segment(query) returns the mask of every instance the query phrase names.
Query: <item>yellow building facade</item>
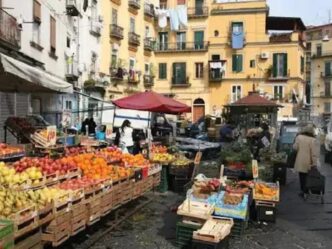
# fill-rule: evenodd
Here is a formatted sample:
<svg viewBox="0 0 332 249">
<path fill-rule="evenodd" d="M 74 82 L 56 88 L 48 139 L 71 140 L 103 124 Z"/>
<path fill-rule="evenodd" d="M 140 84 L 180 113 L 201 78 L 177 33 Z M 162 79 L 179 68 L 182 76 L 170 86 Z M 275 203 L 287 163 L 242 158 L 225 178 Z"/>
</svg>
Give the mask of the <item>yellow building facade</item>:
<svg viewBox="0 0 332 249">
<path fill-rule="evenodd" d="M 154 6 L 158 5 L 158 0 L 143 1 L 141 0 L 102 0 L 102 14 L 104 18 L 104 26 L 101 44 L 102 53 L 101 60 L 101 72 L 111 76 L 111 85 L 107 90 L 106 99 L 114 99 L 142 91 L 152 85 L 154 70 L 154 55 L 153 50 L 155 33 L 154 22 Z"/>
<path fill-rule="evenodd" d="M 332 41 L 331 36 L 332 28 L 332 24 L 328 24 L 330 25 L 325 25 L 311 28 L 306 31 L 306 36 L 308 48 L 309 65 L 308 69 L 310 77 L 311 93 L 311 107 L 312 115 L 317 117 L 321 117 L 325 115 L 329 117 L 332 111 L 332 91 L 331 87 L 332 81 Z"/>
</svg>

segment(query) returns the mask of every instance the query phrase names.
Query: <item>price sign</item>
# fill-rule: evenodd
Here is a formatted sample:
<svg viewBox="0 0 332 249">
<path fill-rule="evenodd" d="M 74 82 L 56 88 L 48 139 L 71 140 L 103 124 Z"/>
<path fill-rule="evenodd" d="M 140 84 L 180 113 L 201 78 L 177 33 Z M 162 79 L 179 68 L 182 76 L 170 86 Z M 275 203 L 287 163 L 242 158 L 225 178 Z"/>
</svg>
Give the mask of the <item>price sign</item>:
<svg viewBox="0 0 332 249">
<path fill-rule="evenodd" d="M 47 129 L 47 142 L 51 145 L 55 145 L 56 143 L 56 126 L 48 126 Z"/>
<path fill-rule="evenodd" d="M 256 181 L 258 178 L 258 164 L 257 160 L 252 160 L 252 171 L 253 177 Z"/>
<path fill-rule="evenodd" d="M 105 133 L 106 139 L 111 139 L 112 138 L 113 130 L 113 126 L 111 124 L 107 124 L 106 127 L 106 132 L 105 130 L 106 135 Z"/>
</svg>

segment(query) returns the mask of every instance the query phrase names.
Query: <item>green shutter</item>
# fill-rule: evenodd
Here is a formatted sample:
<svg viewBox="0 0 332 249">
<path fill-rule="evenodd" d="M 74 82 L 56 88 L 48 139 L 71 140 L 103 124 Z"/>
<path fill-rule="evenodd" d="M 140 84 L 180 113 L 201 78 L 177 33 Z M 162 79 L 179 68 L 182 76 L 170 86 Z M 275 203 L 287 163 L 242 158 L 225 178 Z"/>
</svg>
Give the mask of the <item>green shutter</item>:
<svg viewBox="0 0 332 249">
<path fill-rule="evenodd" d="M 167 64 L 165 63 L 159 63 L 159 79 L 166 79 L 167 77 Z"/>
<path fill-rule="evenodd" d="M 242 72 L 243 68 L 243 56 L 242 55 L 238 55 L 237 58 L 237 72 Z"/>
<path fill-rule="evenodd" d="M 301 56 L 301 73 L 304 73 L 304 58 L 305 57 Z"/>
<path fill-rule="evenodd" d="M 287 77 L 288 72 L 287 59 L 288 59 L 287 57 L 287 53 L 283 54 L 283 76 L 286 77 Z"/>
<path fill-rule="evenodd" d="M 325 76 L 330 76 L 331 74 L 331 62 L 325 62 Z"/>
<path fill-rule="evenodd" d="M 277 69 L 278 63 L 277 58 L 278 60 L 278 54 L 273 54 L 273 63 L 272 74 L 273 78 L 276 78 L 277 76 Z"/>
<path fill-rule="evenodd" d="M 232 55 L 232 71 L 235 72 L 237 71 L 237 55 Z"/>
</svg>

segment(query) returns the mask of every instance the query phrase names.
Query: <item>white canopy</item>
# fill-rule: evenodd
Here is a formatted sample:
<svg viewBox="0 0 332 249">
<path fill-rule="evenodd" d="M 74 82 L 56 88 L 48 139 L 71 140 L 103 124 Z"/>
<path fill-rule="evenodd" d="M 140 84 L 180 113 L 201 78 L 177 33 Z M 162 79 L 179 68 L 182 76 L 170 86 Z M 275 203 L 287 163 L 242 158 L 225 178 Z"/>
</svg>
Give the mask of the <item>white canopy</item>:
<svg viewBox="0 0 332 249">
<path fill-rule="evenodd" d="M 31 92 L 54 92 L 69 93 L 73 93 L 73 86 L 69 83 L 36 67 L 31 66 L 25 63 L 0 53 L 0 91 L 8 91 Z"/>
</svg>

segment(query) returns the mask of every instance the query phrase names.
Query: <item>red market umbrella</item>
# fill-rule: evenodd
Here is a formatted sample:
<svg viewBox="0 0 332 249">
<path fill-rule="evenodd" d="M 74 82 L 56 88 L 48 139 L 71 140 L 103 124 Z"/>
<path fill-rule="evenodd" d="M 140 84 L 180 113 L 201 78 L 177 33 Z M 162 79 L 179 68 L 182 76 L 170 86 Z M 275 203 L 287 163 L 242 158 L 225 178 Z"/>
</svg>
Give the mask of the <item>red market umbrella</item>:
<svg viewBox="0 0 332 249">
<path fill-rule="evenodd" d="M 113 101 L 112 100 L 113 104 L 120 108 L 136 110 L 153 112 L 157 112 L 169 114 L 176 114 L 188 112 L 191 112 L 191 107 L 187 106 L 187 105 L 175 100 L 171 98 L 166 97 L 161 94 L 156 93 L 152 91 L 147 91 L 145 92 L 139 93 Z"/>
</svg>

